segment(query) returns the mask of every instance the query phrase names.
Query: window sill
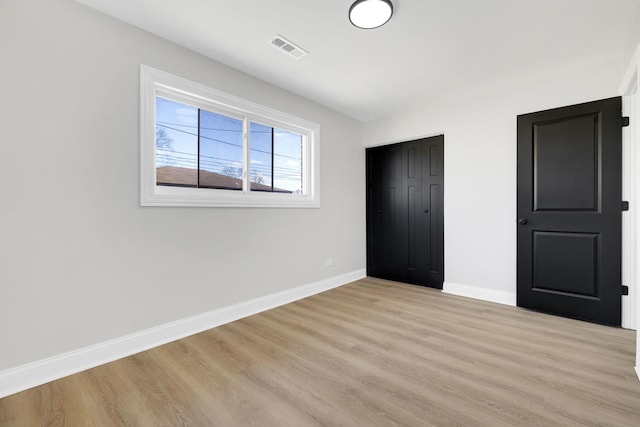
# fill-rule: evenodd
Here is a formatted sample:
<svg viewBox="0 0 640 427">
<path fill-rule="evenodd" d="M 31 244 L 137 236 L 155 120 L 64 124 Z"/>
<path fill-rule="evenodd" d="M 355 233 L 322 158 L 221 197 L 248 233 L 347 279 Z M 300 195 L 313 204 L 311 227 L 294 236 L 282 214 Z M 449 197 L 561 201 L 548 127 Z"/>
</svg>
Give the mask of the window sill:
<svg viewBox="0 0 640 427">
<path fill-rule="evenodd" d="M 188 188 L 156 186 L 153 191 L 142 195 L 141 206 L 206 207 L 232 207 L 255 208 L 320 208 L 319 197 L 311 197 L 303 195 L 284 194 L 263 192 L 251 192 L 223 190 L 200 188 Z"/>
</svg>

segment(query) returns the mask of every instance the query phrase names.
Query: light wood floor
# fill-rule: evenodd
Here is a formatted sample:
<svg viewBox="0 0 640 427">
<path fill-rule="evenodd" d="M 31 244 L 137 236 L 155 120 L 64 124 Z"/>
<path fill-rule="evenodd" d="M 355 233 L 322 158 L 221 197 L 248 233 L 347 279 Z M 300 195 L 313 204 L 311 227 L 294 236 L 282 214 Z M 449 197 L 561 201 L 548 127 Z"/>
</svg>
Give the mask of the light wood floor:
<svg viewBox="0 0 640 427">
<path fill-rule="evenodd" d="M 0 425 L 8 426 L 382 426 L 640 426 L 640 382 L 634 372 L 634 332 L 545 315 L 514 308 L 447 295 L 434 290 L 374 279 L 367 279 L 29 390 L 0 400 Z"/>
</svg>

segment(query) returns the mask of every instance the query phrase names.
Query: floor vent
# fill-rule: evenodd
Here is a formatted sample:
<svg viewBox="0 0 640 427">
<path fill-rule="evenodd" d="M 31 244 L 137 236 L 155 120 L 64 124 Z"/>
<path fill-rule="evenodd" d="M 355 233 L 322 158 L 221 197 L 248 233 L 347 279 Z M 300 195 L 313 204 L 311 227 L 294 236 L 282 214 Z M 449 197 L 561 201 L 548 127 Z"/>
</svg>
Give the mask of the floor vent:
<svg viewBox="0 0 640 427">
<path fill-rule="evenodd" d="M 308 52 L 278 34 L 270 40 L 269 44 L 287 54 L 295 59 L 299 59 L 309 54 Z"/>
</svg>

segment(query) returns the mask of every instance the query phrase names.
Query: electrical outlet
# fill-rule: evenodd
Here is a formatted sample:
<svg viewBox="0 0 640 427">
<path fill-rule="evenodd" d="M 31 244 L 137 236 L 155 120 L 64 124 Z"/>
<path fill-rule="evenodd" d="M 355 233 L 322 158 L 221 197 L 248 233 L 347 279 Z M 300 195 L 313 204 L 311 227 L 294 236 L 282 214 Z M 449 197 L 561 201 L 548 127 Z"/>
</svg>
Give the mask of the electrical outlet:
<svg viewBox="0 0 640 427">
<path fill-rule="evenodd" d="M 333 260 L 330 258 L 329 258 L 325 260 L 325 266 L 332 266 L 333 264 Z"/>
</svg>

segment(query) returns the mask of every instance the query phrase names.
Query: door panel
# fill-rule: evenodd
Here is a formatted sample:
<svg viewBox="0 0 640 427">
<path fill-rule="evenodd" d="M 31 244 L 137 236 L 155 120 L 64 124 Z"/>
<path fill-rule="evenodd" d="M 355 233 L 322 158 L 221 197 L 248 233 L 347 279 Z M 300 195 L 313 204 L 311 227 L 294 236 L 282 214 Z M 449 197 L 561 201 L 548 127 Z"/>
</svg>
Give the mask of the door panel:
<svg viewBox="0 0 640 427">
<path fill-rule="evenodd" d="M 552 210 L 594 211 L 598 206 L 598 192 L 599 172 L 601 140 L 598 136 L 598 125 L 601 121 L 600 115 L 590 114 L 586 116 L 571 117 L 564 120 L 534 124 L 534 162 L 535 166 L 534 177 L 534 207 L 535 211 Z"/>
<path fill-rule="evenodd" d="M 443 212 L 442 208 L 443 166 L 443 137 L 439 136 L 405 143 L 367 149 L 367 271 L 370 276 L 441 288 L 443 280 Z"/>
<path fill-rule="evenodd" d="M 517 300 L 519 306 L 600 323 L 620 325 L 621 308 L 621 98 L 612 98 L 598 101 L 518 116 L 518 269 Z"/>
<path fill-rule="evenodd" d="M 533 281 L 532 286 L 534 290 L 561 293 L 577 297 L 583 296 L 592 297 L 597 297 L 598 279 L 597 271 L 599 234 L 586 233 L 540 232 L 534 231 L 533 236 Z"/>
<path fill-rule="evenodd" d="M 431 216 L 429 217 L 430 221 L 430 225 L 429 229 L 430 233 L 433 237 L 429 238 L 430 266 L 429 274 L 430 280 L 439 283 L 443 283 L 444 257 L 444 235 L 443 222 L 442 218 L 444 217 L 442 183 L 429 185 L 429 191 L 430 201 L 428 206 Z M 442 175 L 433 175 L 438 176 L 442 179 Z"/>
</svg>

